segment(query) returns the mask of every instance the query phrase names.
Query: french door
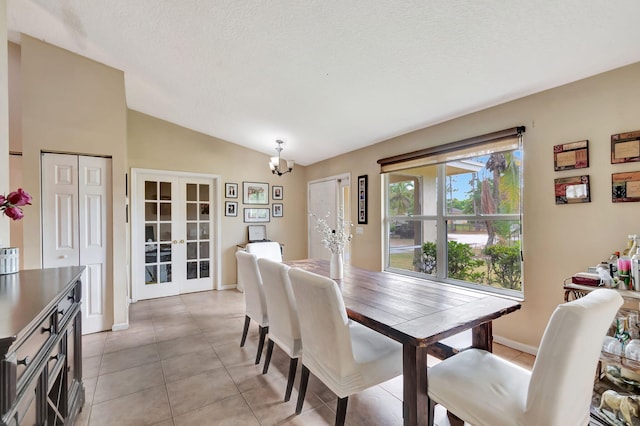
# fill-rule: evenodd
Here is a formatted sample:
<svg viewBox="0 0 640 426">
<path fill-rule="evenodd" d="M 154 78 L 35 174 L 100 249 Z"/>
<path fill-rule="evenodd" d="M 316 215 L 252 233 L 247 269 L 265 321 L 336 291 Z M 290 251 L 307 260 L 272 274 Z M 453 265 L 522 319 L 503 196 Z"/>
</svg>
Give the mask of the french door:
<svg viewBox="0 0 640 426">
<path fill-rule="evenodd" d="M 133 226 L 132 235 L 132 247 L 133 301 L 213 289 L 215 264 L 213 260 L 216 236 L 214 230 L 215 205 L 214 200 L 215 178 L 173 174 L 166 172 L 135 172 L 134 177 L 134 205 L 132 211 Z"/>
</svg>

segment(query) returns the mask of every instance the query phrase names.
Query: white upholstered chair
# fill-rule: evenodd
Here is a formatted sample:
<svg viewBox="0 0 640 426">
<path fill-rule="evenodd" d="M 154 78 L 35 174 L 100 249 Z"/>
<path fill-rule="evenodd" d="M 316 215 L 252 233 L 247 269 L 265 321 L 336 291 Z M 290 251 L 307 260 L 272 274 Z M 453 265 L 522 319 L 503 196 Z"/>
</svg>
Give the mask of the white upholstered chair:
<svg viewBox="0 0 640 426">
<path fill-rule="evenodd" d="M 435 402 L 443 405 L 450 413 L 475 426 L 511 426 L 515 425 L 582 426 L 589 424 L 589 410 L 598 360 L 604 337 L 622 303 L 622 298 L 615 290 L 598 289 L 581 298 L 558 306 L 553 313 L 544 332 L 533 368 L 531 372 L 483 350 L 469 349 L 443 361 L 428 370 L 429 419 L 432 425 Z"/>
<path fill-rule="evenodd" d="M 255 242 L 246 244 L 245 250 L 249 253 L 255 254 L 257 258 L 266 258 L 276 262 L 283 262 L 282 253 L 280 245 L 278 242 Z"/>
<path fill-rule="evenodd" d="M 289 270 L 289 276 L 296 301 L 299 316 L 303 348 L 302 361 L 302 371 L 296 413 L 300 415 L 303 405 L 310 371 L 338 396 L 335 425 L 343 425 L 346 415 L 348 396 L 393 378 L 402 374 L 402 345 L 358 323 L 349 320 L 340 291 L 335 281 L 322 276 L 298 269 L 293 268 Z"/>
<path fill-rule="evenodd" d="M 275 342 L 290 358 L 287 387 L 285 393 L 284 402 L 289 401 L 292 390 L 298 362 L 302 354 L 302 343 L 297 308 L 288 275 L 289 266 L 263 258 L 257 260 L 264 287 L 269 315 L 269 329 L 267 351 L 262 374 L 267 374 Z"/>
<path fill-rule="evenodd" d="M 263 349 L 265 338 L 269 330 L 269 321 L 266 300 L 262 281 L 258 267 L 256 255 L 245 252 L 236 251 L 238 283 L 244 288 L 245 304 L 246 310 L 244 326 L 240 346 L 243 347 L 245 343 L 248 331 L 250 320 L 257 322 L 259 327 L 259 341 L 258 350 L 256 356 L 255 364 L 259 364 Z"/>
</svg>

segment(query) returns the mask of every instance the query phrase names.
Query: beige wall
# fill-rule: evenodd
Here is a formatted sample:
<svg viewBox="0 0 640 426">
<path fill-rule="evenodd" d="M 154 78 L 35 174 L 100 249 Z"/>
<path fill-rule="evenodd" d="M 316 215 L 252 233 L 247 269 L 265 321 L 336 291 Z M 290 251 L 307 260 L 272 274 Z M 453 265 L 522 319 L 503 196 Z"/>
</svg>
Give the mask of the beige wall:
<svg viewBox="0 0 640 426">
<path fill-rule="evenodd" d="M 263 182 L 284 187 L 283 205 L 285 217 L 272 219 L 267 225 L 267 234 L 270 239 L 284 244 L 284 260 L 298 259 L 306 257 L 307 246 L 306 229 L 305 167 L 295 166 L 293 173 L 278 177 L 272 174 L 268 166 L 269 156 L 222 140 L 205 135 L 135 111 L 128 112 L 128 159 L 130 168 L 136 168 L 211 174 L 221 176 L 221 186 L 220 206 L 215 210 L 221 215 L 221 251 L 222 257 L 221 284 L 224 286 L 236 283 L 236 262 L 235 257 L 236 245 L 247 241 L 247 224 L 243 222 L 243 206 L 241 194 L 238 199 L 224 199 L 224 183 L 229 182 L 237 183 L 240 194 L 243 181 Z M 238 217 L 224 217 L 224 201 L 238 201 Z M 276 144 L 273 140 L 274 155 Z M 271 193 L 269 197 L 271 207 Z"/>
<path fill-rule="evenodd" d="M 352 243 L 353 263 L 371 269 L 381 269 L 381 189 L 377 159 L 520 125 L 526 125 L 524 140 L 524 283 L 525 299 L 522 310 L 496 322 L 493 330 L 498 336 L 533 347 L 537 346 L 551 312 L 563 299 L 562 280 L 607 258 L 611 252 L 625 248 L 627 233 L 640 233 L 640 205 L 636 203 L 612 204 L 611 199 L 611 173 L 640 170 L 640 163 L 610 165 L 610 134 L 640 129 L 640 62 L 620 69 L 511 102 L 405 135 L 308 167 L 307 175 L 310 180 L 324 175 L 327 169 L 344 171 L 350 170 L 353 176 L 369 173 L 369 225 L 365 225 L 365 235 L 355 235 Z M 577 205 L 556 205 L 554 197 L 554 178 L 587 174 L 591 177 L 592 203 Z M 589 139 L 589 168 L 576 171 L 553 172 L 553 145 Z M 356 208 L 355 197 L 351 197 L 352 209 Z"/>
<path fill-rule="evenodd" d="M 25 190 L 34 196 L 32 206 L 25 208 L 24 229 L 24 268 L 41 268 L 40 199 L 40 153 L 46 151 L 105 156 L 112 157 L 113 186 L 112 241 L 114 312 L 114 323 L 118 326 L 129 321 L 126 307 L 127 283 L 125 224 L 126 120 L 126 103 L 124 89 L 124 76 L 122 72 L 29 37 L 23 34 L 21 42 L 21 64 L 23 179 Z"/>
</svg>

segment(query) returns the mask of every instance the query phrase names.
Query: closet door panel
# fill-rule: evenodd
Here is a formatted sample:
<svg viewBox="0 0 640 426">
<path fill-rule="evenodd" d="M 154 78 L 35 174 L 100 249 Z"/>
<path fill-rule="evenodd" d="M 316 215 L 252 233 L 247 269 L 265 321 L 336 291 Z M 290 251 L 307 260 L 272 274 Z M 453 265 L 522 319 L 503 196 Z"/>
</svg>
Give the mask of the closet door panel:
<svg viewBox="0 0 640 426">
<path fill-rule="evenodd" d="M 78 159 L 76 155 L 56 154 L 45 154 L 42 158 L 42 198 L 43 220 L 43 268 L 69 266 L 77 266 L 79 262 L 78 212 L 77 208 L 78 200 L 78 182 L 77 165 Z"/>
<path fill-rule="evenodd" d="M 111 159 L 106 158 L 79 156 L 79 208 L 80 264 L 87 266 L 83 280 L 83 334 L 105 330 L 111 328 L 112 297 L 111 281 L 111 270 L 109 266 L 109 237 L 111 230 L 110 223 L 107 219 L 111 202 Z"/>
</svg>

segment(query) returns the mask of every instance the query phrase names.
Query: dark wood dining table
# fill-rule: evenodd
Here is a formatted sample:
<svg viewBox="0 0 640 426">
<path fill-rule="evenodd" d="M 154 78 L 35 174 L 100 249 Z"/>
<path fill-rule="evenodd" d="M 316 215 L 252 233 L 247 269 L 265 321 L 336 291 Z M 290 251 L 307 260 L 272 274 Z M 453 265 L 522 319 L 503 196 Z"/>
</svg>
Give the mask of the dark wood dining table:
<svg viewBox="0 0 640 426">
<path fill-rule="evenodd" d="M 469 329 L 473 330 L 471 346 L 492 351 L 492 320 L 520 309 L 520 303 L 515 300 L 434 281 L 392 273 L 371 271 L 345 264 L 343 278 L 336 280 L 341 290 L 349 318 L 402 343 L 403 347 L 403 416 L 405 425 L 426 425 L 428 421 L 427 372 L 427 351 L 444 339 Z M 330 266 L 328 261 L 319 258 L 284 262 L 290 266 L 329 277 Z"/>
</svg>

